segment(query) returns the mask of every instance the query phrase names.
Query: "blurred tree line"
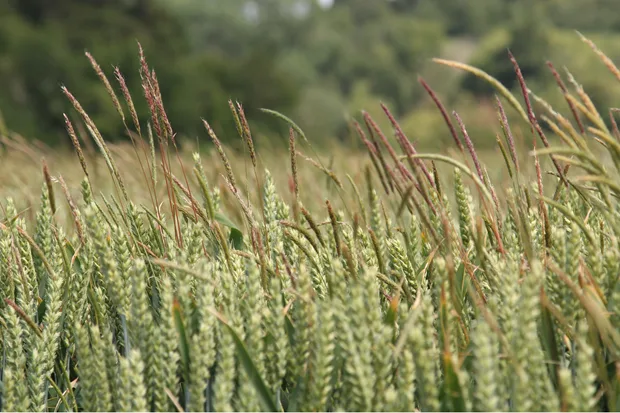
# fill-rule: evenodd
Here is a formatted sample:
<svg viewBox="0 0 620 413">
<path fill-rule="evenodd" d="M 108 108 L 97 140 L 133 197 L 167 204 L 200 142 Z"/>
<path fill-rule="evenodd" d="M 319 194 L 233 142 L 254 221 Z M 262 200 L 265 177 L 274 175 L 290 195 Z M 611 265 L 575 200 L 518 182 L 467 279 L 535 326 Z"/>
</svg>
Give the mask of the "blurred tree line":
<svg viewBox="0 0 620 413">
<path fill-rule="evenodd" d="M 561 104 L 561 96 L 555 89 L 544 61 L 552 60 L 561 69 L 565 64 L 599 104 L 613 105 L 613 94 L 618 92 L 596 58 L 582 59 L 588 49 L 573 32 L 578 29 L 593 39 L 614 59 L 620 58 L 620 17 L 616 0 L 181 0 L 0 0 L 0 112 L 9 128 L 29 138 L 35 138 L 51 143 L 66 141 L 61 114 L 71 109 L 58 87 L 65 84 L 82 103 L 109 140 L 126 139 L 118 117 L 83 52 L 90 51 L 111 79 L 113 66 L 119 66 L 131 89 L 139 112 L 148 120 L 139 82 L 137 40 L 143 45 L 151 67 L 156 69 L 173 128 L 189 139 L 205 138 L 200 121 L 202 116 L 212 123 L 225 142 L 237 141 L 227 102 L 230 97 L 243 103 L 257 135 L 264 135 L 263 143 L 286 135 L 280 123 L 257 110 L 262 107 L 278 110 L 295 119 L 315 141 L 348 137 L 348 119 L 363 109 L 379 115 L 378 101 L 383 101 L 397 114 L 412 137 L 429 146 L 441 144 L 441 120 L 416 80 L 419 74 L 431 82 L 448 106 L 465 111 L 474 131 L 494 114 L 469 103 L 489 103 L 491 91 L 483 82 L 430 63 L 432 57 L 454 58 L 481 67 L 511 88 L 515 88 L 514 73 L 506 52 L 509 48 L 518 59 L 532 89 L 541 91 L 550 102 Z"/>
</svg>

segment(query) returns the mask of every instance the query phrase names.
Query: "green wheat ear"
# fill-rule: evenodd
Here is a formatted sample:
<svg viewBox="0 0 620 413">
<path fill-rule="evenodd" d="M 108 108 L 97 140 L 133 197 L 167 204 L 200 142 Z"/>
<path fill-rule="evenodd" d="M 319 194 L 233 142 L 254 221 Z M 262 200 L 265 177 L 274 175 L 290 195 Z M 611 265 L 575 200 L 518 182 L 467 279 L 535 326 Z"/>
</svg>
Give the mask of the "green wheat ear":
<svg viewBox="0 0 620 413">
<path fill-rule="evenodd" d="M 140 351 L 137 349 L 132 349 L 126 358 L 121 356 L 119 363 L 118 386 L 117 392 L 119 396 L 115 401 L 116 402 L 118 411 L 126 412 L 133 411 L 148 411 L 148 403 L 146 386 L 144 380 L 145 368 Z"/>
<path fill-rule="evenodd" d="M 596 403 L 595 395 L 596 391 L 594 384 L 596 377 L 594 370 L 594 364 L 593 359 L 594 355 L 594 351 L 589 342 L 587 322 L 581 321 L 577 327 L 577 336 L 578 340 L 576 354 L 574 360 L 576 365 L 575 370 L 575 378 L 576 400 L 577 408 L 582 411 L 592 411 Z"/>
<path fill-rule="evenodd" d="M 3 346 L 5 353 L 5 362 L 3 378 L 3 410 L 8 411 L 27 411 L 30 409 L 29 402 L 28 387 L 26 381 L 26 364 L 27 360 L 22 341 L 25 334 L 22 323 L 19 318 L 15 309 L 9 306 L 4 311 L 5 334 L 3 334 Z"/>
<path fill-rule="evenodd" d="M 458 212 L 460 234 L 463 246 L 468 250 L 472 239 L 472 218 L 471 216 L 472 212 L 470 206 L 472 203 L 471 195 L 468 189 L 464 186 L 460 169 L 456 168 L 454 170 L 455 190 Z"/>
<path fill-rule="evenodd" d="M 1 228 L 0 233 L 0 258 L 1 262 L 0 271 L 1 276 L 0 283 L 3 298 L 8 299 L 15 300 L 15 290 L 17 279 L 18 267 L 13 258 L 11 247 L 12 243 L 11 239 L 11 235 L 9 231 Z M 7 305 L 3 300 L 0 304 L 0 308 L 6 309 Z"/>
<path fill-rule="evenodd" d="M 147 339 L 152 343 L 153 361 L 149 367 L 148 388 L 154 394 L 154 408 L 158 411 L 171 409 L 171 402 L 169 397 L 166 393 L 166 388 L 173 394 L 178 394 L 178 385 L 179 379 L 177 373 L 180 356 L 179 349 L 180 345 L 173 319 L 173 311 L 174 295 L 173 284 L 170 276 L 164 275 L 161 280 L 159 295 L 160 299 L 159 318 L 158 323 L 154 323 L 154 335 Z"/>
<path fill-rule="evenodd" d="M 212 377 L 211 373 L 211 369 L 215 362 L 217 345 L 216 338 L 216 325 L 217 321 L 214 315 L 208 310 L 214 306 L 214 296 L 215 292 L 213 286 L 209 283 L 201 283 L 196 288 L 196 305 L 195 314 L 198 325 L 193 336 L 192 335 L 190 344 L 191 366 L 190 364 L 191 377 L 190 402 L 192 411 L 205 411 L 207 400 L 206 394 L 209 381 Z M 214 268 L 210 265 L 202 264 L 206 273 Z"/>
<path fill-rule="evenodd" d="M 51 257 L 55 242 L 52 233 L 53 215 L 47 187 L 44 183 L 42 189 L 40 201 L 41 205 L 36 217 L 36 226 L 34 239 L 36 243 L 40 248 L 44 257 Z M 42 293 L 47 289 L 47 279 L 49 276 L 40 256 L 35 256 L 35 263 L 39 279 L 39 283 Z"/>
<path fill-rule="evenodd" d="M 265 333 L 263 327 L 263 317 L 262 310 L 265 304 L 263 296 L 264 292 L 261 286 L 260 271 L 256 266 L 252 266 L 246 271 L 245 284 L 246 299 L 242 306 L 241 311 L 244 317 L 245 335 L 245 342 L 248 347 L 248 351 L 256 367 L 258 374 L 265 377 L 264 350 L 264 343 Z M 257 399 L 256 388 L 249 382 L 246 371 L 241 371 L 240 378 L 243 382 L 240 387 L 239 392 L 239 409 L 249 411 L 259 410 L 260 406 Z"/>
<path fill-rule="evenodd" d="M 84 396 L 84 409 L 90 411 L 99 411 L 103 410 L 110 411 L 112 407 L 112 398 L 104 364 L 103 342 L 100 336 L 100 329 L 96 326 L 92 326 L 88 329 L 84 326 L 77 326 L 76 331 L 78 354 L 78 367 L 81 373 L 81 387 L 80 391 Z"/>
<path fill-rule="evenodd" d="M 419 288 L 416 271 L 415 271 L 414 266 L 410 260 L 401 242 L 395 238 L 389 238 L 387 241 L 387 248 L 390 258 L 390 266 L 400 275 L 394 281 L 399 283 L 401 275 L 405 279 L 409 289 L 414 292 Z"/>
<path fill-rule="evenodd" d="M 290 356 L 290 343 L 286 333 L 286 322 L 284 310 L 284 298 L 281 279 L 275 277 L 270 280 L 269 291 L 270 298 L 268 301 L 268 313 L 264 319 L 266 336 L 266 346 L 265 363 L 267 380 L 274 392 L 277 393 L 282 385 L 285 377 Z"/>
<path fill-rule="evenodd" d="M 416 323 L 410 334 L 410 340 L 413 351 L 420 356 L 416 360 L 416 385 L 419 391 L 420 397 L 419 404 L 422 410 L 440 411 L 440 404 L 438 388 L 438 373 L 439 353 L 436 342 L 434 332 L 435 313 L 428 295 L 423 292 L 421 301 L 417 311 L 420 311 L 419 318 L 419 322 Z"/>
<path fill-rule="evenodd" d="M 483 320 L 479 320 L 476 324 L 473 332 L 474 352 L 475 361 L 474 368 L 475 380 L 474 407 L 476 411 L 502 411 L 506 409 L 505 400 L 502 400 L 500 389 L 501 378 L 503 375 L 499 361 L 500 350 L 498 340 L 487 323 Z"/>
</svg>

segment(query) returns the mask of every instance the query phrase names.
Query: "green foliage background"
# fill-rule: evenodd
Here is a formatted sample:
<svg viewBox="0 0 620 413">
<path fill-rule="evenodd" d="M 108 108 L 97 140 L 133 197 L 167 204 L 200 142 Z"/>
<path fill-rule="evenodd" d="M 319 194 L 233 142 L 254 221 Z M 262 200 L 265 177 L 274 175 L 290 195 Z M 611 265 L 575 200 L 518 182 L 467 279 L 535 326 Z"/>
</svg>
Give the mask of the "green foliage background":
<svg viewBox="0 0 620 413">
<path fill-rule="evenodd" d="M 615 89 L 604 86 L 601 80 L 602 64 L 579 58 L 584 48 L 572 31 L 578 29 L 604 47 L 611 58 L 620 57 L 620 21 L 615 0 L 390 0 L 333 0 L 330 7 L 316 0 L 169 0 L 61 0 L 50 2 L 39 0 L 0 0 L 0 111 L 9 129 L 30 139 L 38 139 L 51 144 L 68 143 L 63 126 L 62 113 L 71 111 L 58 89 L 62 85 L 81 92 L 79 97 L 87 110 L 97 114 L 96 122 L 109 140 L 128 139 L 103 90 L 82 54 L 86 49 L 98 57 L 109 77 L 115 65 L 128 74 L 137 73 L 137 41 L 141 42 L 150 61 L 157 67 L 167 111 L 173 125 L 183 125 L 178 134 L 193 141 L 206 138 L 197 119 L 208 117 L 225 142 L 231 142 L 235 131 L 225 102 L 230 98 L 242 102 L 260 137 L 258 145 L 285 141 L 286 131 L 258 111 L 261 106 L 279 110 L 296 119 L 303 128 L 318 141 L 350 140 L 348 120 L 362 108 L 373 114 L 381 113 L 376 101 L 384 101 L 406 126 L 421 123 L 430 127 L 406 130 L 423 148 L 434 149 L 445 144 L 433 126 L 442 122 L 417 81 L 418 74 L 431 81 L 441 79 L 437 89 L 449 107 L 458 107 L 474 129 L 472 137 L 480 147 L 494 144 L 493 132 L 477 130 L 475 124 L 484 124 L 491 115 L 469 103 L 488 101 L 492 90 L 482 81 L 441 69 L 429 61 L 433 57 L 443 57 L 473 64 L 480 67 L 512 89 L 516 85 L 506 50 L 512 50 L 530 83 L 539 86 L 553 79 L 543 63 L 551 59 L 560 70 L 565 65 L 583 84 L 597 105 L 612 106 Z M 561 103 L 562 96 L 549 86 L 542 96 L 553 103 Z M 141 94 L 140 79 L 134 75 L 127 79 L 131 92 Z"/>
</svg>

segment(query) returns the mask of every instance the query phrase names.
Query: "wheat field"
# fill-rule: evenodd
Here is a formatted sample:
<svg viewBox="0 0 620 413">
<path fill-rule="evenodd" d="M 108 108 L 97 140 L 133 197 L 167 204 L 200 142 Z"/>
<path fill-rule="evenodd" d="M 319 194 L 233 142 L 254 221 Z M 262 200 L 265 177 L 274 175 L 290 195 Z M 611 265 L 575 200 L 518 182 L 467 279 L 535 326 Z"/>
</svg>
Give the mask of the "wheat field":
<svg viewBox="0 0 620 413">
<path fill-rule="evenodd" d="M 330 157 L 317 152 L 304 132 L 285 114 L 264 110 L 290 128 L 289 150 L 284 155 L 258 151 L 241 104 L 230 101 L 231 117 L 246 148 L 239 154 L 224 146 L 205 119 L 205 132 L 213 144 L 211 152 L 177 145 L 174 126 L 168 122 L 155 72 L 140 51 L 144 96 L 150 108 L 150 123 L 141 125 L 120 71 L 113 86 L 92 56 L 88 56 L 132 138 L 130 143 L 110 145 L 70 90 L 62 90 L 75 109 L 76 119 L 66 116 L 67 134 L 73 144 L 73 153 L 52 152 L 8 133 L 3 136 L 0 194 L 0 283 L 1 409 L 7 411 L 617 411 L 620 407 L 619 271 L 620 267 L 620 133 L 614 119 L 615 109 L 597 108 L 577 82 L 553 72 L 567 103 L 566 109 L 552 108 L 530 91 L 516 61 L 511 57 L 523 95 L 515 95 L 479 69 L 443 59 L 437 63 L 476 74 L 497 89 L 497 151 L 479 155 L 458 112 L 449 113 L 430 85 L 420 81 L 445 118 L 455 145 L 443 154 L 419 153 L 385 106 L 391 130 L 382 130 L 366 112 L 352 126 L 367 152 L 362 153 L 335 145 Z M 620 72 L 595 45 L 584 39 L 610 71 L 610 82 L 620 80 Z"/>
</svg>

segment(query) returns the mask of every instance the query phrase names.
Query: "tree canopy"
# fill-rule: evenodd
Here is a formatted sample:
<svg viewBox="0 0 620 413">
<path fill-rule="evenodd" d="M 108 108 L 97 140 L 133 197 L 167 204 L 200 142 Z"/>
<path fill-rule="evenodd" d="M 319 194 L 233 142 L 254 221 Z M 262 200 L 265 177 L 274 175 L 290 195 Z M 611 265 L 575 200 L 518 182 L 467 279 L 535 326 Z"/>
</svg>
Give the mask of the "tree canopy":
<svg viewBox="0 0 620 413">
<path fill-rule="evenodd" d="M 513 69 L 507 57 L 507 49 L 516 56 L 527 78 L 534 82 L 549 77 L 544 61 L 558 59 L 558 65 L 571 65 L 589 75 L 586 85 L 598 100 L 608 100 L 612 91 L 602 86 L 594 74 L 601 68 L 583 68 L 576 53 L 557 51 L 557 45 L 580 44 L 573 30 L 581 30 L 605 42 L 612 57 L 620 53 L 620 48 L 614 45 L 620 31 L 620 16 L 615 11 L 615 0 L 352 0 L 333 0 L 330 6 L 316 0 L 55 0 L 0 0 L 0 111 L 9 128 L 29 138 L 53 142 L 66 141 L 61 113 L 71 110 L 59 87 L 65 84 L 95 118 L 108 139 L 125 139 L 122 125 L 104 89 L 83 54 L 88 49 L 111 79 L 113 67 L 118 65 L 136 99 L 139 113 L 146 115 L 139 82 L 137 42 L 141 42 L 151 66 L 156 69 L 172 125 L 184 136 L 192 140 L 205 137 L 200 120 L 204 116 L 221 132 L 223 140 L 233 140 L 235 133 L 227 102 L 229 98 L 243 103 L 249 118 L 266 140 L 283 135 L 276 122 L 258 111 L 262 106 L 281 111 L 294 118 L 316 139 L 345 138 L 348 118 L 361 109 L 373 111 L 382 100 L 400 117 L 410 122 L 426 112 L 428 101 L 417 81 L 418 74 L 431 79 L 440 68 L 430 62 L 430 57 L 453 57 L 481 67 L 510 88 L 515 87 Z M 487 85 L 470 76 L 462 76 L 436 86 L 449 104 L 491 97 Z"/>
</svg>

